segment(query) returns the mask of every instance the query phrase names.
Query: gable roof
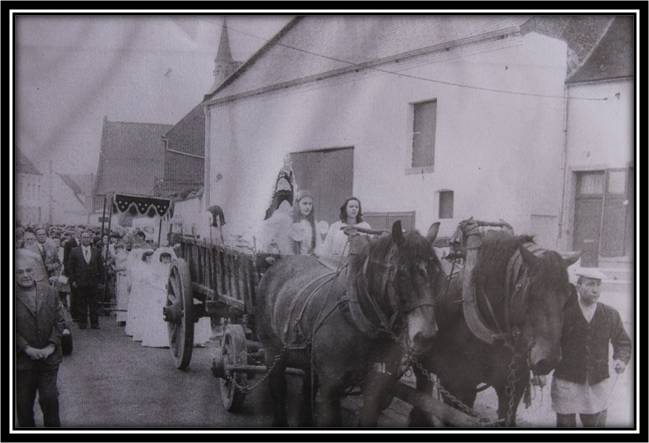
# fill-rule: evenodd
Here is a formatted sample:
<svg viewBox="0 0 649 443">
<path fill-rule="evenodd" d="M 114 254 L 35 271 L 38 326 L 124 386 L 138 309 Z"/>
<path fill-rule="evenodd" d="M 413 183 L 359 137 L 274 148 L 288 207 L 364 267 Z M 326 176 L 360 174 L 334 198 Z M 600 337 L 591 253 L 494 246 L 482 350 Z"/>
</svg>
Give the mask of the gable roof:
<svg viewBox="0 0 649 443">
<path fill-rule="evenodd" d="M 91 206 L 88 198 L 92 193 L 94 182 L 94 174 L 65 174 L 57 173 L 65 185 L 67 185 L 72 191 L 77 200 L 87 209 Z"/>
<path fill-rule="evenodd" d="M 529 20 L 530 16 L 507 16 L 397 15 L 393 16 L 375 15 L 349 15 L 345 16 L 310 16 L 294 18 L 268 42 L 206 99 L 215 100 L 302 78 L 346 68 L 358 64 L 369 63 L 426 48 L 434 49 L 448 43 L 477 39 L 499 33 L 513 32 Z"/>
<path fill-rule="evenodd" d="M 95 196 L 113 192 L 140 194 L 152 194 L 156 178 L 162 178 L 164 171 L 164 151 L 162 136 L 171 129 L 173 125 L 149 123 L 121 122 L 112 122 L 105 118 L 102 131 L 101 147 L 94 192 Z"/>
<path fill-rule="evenodd" d="M 38 175 L 43 175 L 36 167 L 28 157 L 22 153 L 19 149 L 15 149 L 15 155 L 14 159 L 15 165 L 15 172 L 18 173 Z"/>
<path fill-rule="evenodd" d="M 613 19 L 602 38 L 584 61 L 567 80 L 567 83 L 602 80 L 626 77 L 632 77 L 634 73 L 634 63 L 635 59 L 634 48 L 634 25 L 632 16 L 618 16 Z"/>
</svg>

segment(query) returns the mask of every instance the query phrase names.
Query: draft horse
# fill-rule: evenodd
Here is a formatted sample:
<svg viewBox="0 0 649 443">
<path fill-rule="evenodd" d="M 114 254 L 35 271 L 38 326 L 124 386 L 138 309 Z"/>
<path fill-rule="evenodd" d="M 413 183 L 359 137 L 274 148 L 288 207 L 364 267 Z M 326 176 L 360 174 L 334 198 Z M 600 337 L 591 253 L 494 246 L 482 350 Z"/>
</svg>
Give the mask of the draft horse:
<svg viewBox="0 0 649 443">
<path fill-rule="evenodd" d="M 483 383 L 494 388 L 498 398 L 498 417 L 501 425 L 515 426 L 517 407 L 530 381 L 530 372 L 541 375 L 549 373 L 556 365 L 560 356 L 560 337 L 563 321 L 563 312 L 571 291 L 566 268 L 579 259 L 579 253 L 564 259 L 556 252 L 538 248 L 530 236 L 516 236 L 504 231 L 488 231 L 483 237 L 472 276 L 475 299 L 475 310 L 467 309 L 462 276 L 457 274 L 437 287 L 438 301 L 435 312 L 439 330 L 430 349 L 414 366 L 418 391 L 430 392 L 433 386 L 428 371 L 435 373 L 441 386 L 440 392 L 446 403 L 459 409 L 472 409 L 478 392 L 477 387 Z M 421 410 L 415 407 L 410 413 L 410 426 L 431 426 L 433 421 Z M 484 337 L 485 331 L 492 337 Z"/>
<path fill-rule="evenodd" d="M 391 233 L 372 239 L 360 235 L 350 236 L 351 254 L 346 264 L 335 270 L 326 266 L 318 258 L 307 256 L 288 256 L 277 261 L 262 277 L 256 295 L 256 321 L 259 339 L 264 346 L 269 373 L 270 391 L 274 406 L 274 426 L 287 426 L 287 400 L 285 370 L 287 366 L 303 369 L 305 374 L 302 386 L 300 425 L 338 426 L 342 424 L 340 401 L 350 386 L 361 384 L 363 391 L 363 405 L 359 421 L 361 426 L 376 426 L 379 414 L 392 399 L 391 389 L 398 380 L 402 357 L 407 354 L 424 352 L 437 330 L 434 309 L 434 289 L 443 272 L 431 245 L 438 234 L 439 223 L 433 224 L 425 238 L 415 231 L 404 234 L 398 220 L 392 227 Z M 314 417 L 316 391 L 321 397 Z"/>
</svg>

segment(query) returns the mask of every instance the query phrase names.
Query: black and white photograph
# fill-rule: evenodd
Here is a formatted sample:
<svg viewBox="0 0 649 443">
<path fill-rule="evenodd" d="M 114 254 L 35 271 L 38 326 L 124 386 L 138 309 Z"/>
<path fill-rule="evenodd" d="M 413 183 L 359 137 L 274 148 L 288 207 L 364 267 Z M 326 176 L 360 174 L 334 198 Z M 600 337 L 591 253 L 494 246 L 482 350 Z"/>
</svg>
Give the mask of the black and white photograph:
<svg viewBox="0 0 649 443">
<path fill-rule="evenodd" d="M 252 438 L 301 432 L 304 439 L 337 431 L 366 438 L 479 438 L 490 436 L 636 439 L 646 428 L 640 391 L 647 381 L 639 365 L 646 359 L 639 286 L 640 178 L 640 56 L 646 57 L 646 4 L 624 9 L 433 10 L 243 9 L 35 9 L 19 2 L 3 2 L 10 97 L 8 134 L 11 266 L 5 335 L 9 392 L 5 399 L 8 438 L 63 438 L 67 432 L 113 434 L 136 431 L 162 438 L 177 431 L 197 436 L 233 432 Z"/>
</svg>

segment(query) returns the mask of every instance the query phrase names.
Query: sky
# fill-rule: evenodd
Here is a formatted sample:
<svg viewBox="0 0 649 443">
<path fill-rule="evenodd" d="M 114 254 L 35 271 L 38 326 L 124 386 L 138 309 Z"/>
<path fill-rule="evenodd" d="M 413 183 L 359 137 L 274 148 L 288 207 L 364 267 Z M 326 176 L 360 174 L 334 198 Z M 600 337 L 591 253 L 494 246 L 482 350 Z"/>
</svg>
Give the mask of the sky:
<svg viewBox="0 0 649 443">
<path fill-rule="evenodd" d="M 189 16 L 35 16 L 16 16 L 14 45 L 15 93 L 15 146 L 27 155 L 44 174 L 52 161 L 53 172 L 77 174 L 96 173 L 99 154 L 102 123 L 105 116 L 112 121 L 120 121 L 175 124 L 197 104 L 212 85 L 214 64 L 224 17 L 215 15 Z M 232 54 L 236 61 L 245 61 L 290 20 L 291 16 L 228 16 L 227 21 Z"/>
</svg>

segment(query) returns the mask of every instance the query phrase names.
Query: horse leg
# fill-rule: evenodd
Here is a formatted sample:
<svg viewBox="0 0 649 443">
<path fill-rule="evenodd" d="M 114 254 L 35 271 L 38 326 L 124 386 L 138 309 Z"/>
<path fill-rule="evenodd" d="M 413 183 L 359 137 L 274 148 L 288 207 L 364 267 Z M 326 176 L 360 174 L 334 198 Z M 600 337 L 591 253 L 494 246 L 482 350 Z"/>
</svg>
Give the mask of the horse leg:
<svg viewBox="0 0 649 443">
<path fill-rule="evenodd" d="M 411 427 L 429 427 L 433 426 L 431 414 L 426 412 L 417 406 L 414 406 L 409 415 L 408 426 Z M 416 380 L 416 388 L 417 392 L 432 395 L 433 384 L 429 377 L 424 374 L 422 370 L 416 366 L 413 366 L 413 370 Z"/>
<path fill-rule="evenodd" d="M 300 412 L 300 426 L 305 427 L 310 427 L 314 425 L 313 414 L 313 406 L 317 389 L 317 378 L 315 373 L 310 369 L 306 369 L 302 385 L 302 402 Z"/>
<path fill-rule="evenodd" d="M 340 427 L 342 423 L 341 404 L 340 404 L 343 388 L 341 381 L 330 378 L 319 377 L 321 381 L 318 386 L 318 390 L 320 393 L 320 401 L 318 407 L 318 425 L 325 427 Z"/>
<path fill-rule="evenodd" d="M 268 378 L 271 398 L 272 400 L 274 417 L 272 427 L 288 427 L 287 412 L 287 386 L 285 374 L 286 360 L 283 356 L 273 365 L 275 356 L 279 354 L 278 349 L 274 348 L 268 350 L 267 365 L 271 370 Z"/>
</svg>

